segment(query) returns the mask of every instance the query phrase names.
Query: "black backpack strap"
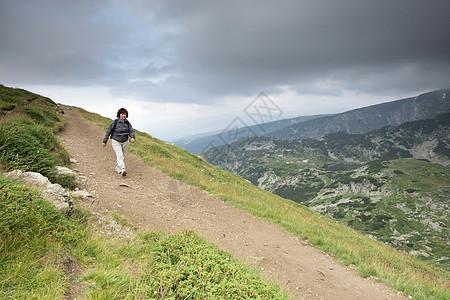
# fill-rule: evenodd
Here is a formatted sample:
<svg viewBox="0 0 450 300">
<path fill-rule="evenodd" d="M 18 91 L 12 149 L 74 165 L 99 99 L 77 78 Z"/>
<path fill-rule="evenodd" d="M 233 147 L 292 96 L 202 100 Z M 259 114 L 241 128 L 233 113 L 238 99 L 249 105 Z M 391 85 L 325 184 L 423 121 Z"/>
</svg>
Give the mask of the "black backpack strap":
<svg viewBox="0 0 450 300">
<path fill-rule="evenodd" d="M 118 119 L 115 119 L 114 122 L 113 126 L 110 133 L 110 138 L 112 138 L 112 136 L 118 122 Z"/>
</svg>

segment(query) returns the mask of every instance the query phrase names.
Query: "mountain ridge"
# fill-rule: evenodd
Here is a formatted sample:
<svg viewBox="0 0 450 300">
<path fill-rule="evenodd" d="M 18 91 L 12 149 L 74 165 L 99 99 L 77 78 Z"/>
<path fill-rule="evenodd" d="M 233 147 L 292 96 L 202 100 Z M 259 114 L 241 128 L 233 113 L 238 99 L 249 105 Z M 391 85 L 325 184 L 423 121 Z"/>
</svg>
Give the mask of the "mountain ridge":
<svg viewBox="0 0 450 300">
<path fill-rule="evenodd" d="M 417 96 L 383 103 L 352 110 L 338 114 L 304 122 L 299 124 L 294 124 L 268 134 L 271 136 L 283 139 L 316 138 L 320 138 L 329 133 L 343 131 L 349 133 L 365 133 L 375 129 L 391 125 L 395 126 L 410 121 L 430 118 L 440 113 L 450 109 L 450 89 L 442 89 L 425 93 Z"/>
<path fill-rule="evenodd" d="M 314 138 L 318 139 L 329 133 L 343 131 L 349 133 L 365 133 L 374 129 L 392 125 L 399 125 L 405 122 L 429 118 L 450 109 L 450 89 L 441 89 L 398 100 L 389 101 L 336 114 L 321 114 L 309 116 L 302 116 L 238 128 L 227 128 L 221 131 L 200 134 L 189 137 L 176 139 L 171 143 L 196 155 L 201 154 L 212 148 L 231 143 L 251 135 L 264 136 L 271 136 L 283 139 Z M 236 136 L 231 140 L 221 137 L 225 135 L 232 135 Z"/>
<path fill-rule="evenodd" d="M 208 133 L 200 134 L 185 138 L 178 139 L 171 141 L 177 146 L 194 154 L 200 154 L 206 152 L 209 148 L 220 146 L 229 142 L 221 137 L 227 130 L 221 130 Z M 249 126 L 245 128 L 234 129 L 240 132 L 239 138 L 243 138 L 250 135 L 265 135 L 269 132 L 285 127 L 288 125 L 304 122 L 309 120 L 326 116 L 326 114 L 319 114 L 321 115 L 302 116 L 286 119 L 255 125 Z"/>
</svg>

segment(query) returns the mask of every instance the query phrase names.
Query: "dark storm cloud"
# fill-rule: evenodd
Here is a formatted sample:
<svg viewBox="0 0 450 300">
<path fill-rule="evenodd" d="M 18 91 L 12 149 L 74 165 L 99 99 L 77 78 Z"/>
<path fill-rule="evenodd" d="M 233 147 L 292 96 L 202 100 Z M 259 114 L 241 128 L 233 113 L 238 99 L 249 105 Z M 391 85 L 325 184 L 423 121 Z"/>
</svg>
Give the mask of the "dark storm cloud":
<svg viewBox="0 0 450 300">
<path fill-rule="evenodd" d="M 24 84 L 50 84 L 77 85 L 95 82 L 99 84 L 107 82 L 118 71 L 114 67 L 105 63 L 104 59 L 113 45 L 109 43 L 119 29 L 94 14 L 103 2 L 77 1 L 2 1 L 0 5 L 0 34 L 1 40 L 0 51 L 1 79 Z"/>
<path fill-rule="evenodd" d="M 110 85 L 117 94 L 134 94 L 153 101 L 190 102 L 206 102 L 225 95 L 254 95 L 262 91 L 275 94 L 281 86 L 289 86 L 299 93 L 324 94 L 338 94 L 347 89 L 368 93 L 403 92 L 449 87 L 450 79 L 450 25 L 448 15 L 450 4 L 448 0 L 419 1 L 415 0 L 373 1 L 366 0 L 286 1 L 108 1 L 0 1 L 0 80 L 20 84 L 73 85 Z"/>
<path fill-rule="evenodd" d="M 341 80 L 346 85 L 364 88 L 368 85 L 364 79 L 369 79 L 376 89 L 378 79 L 385 83 L 383 78 L 396 73 L 399 78 L 389 79 L 388 85 L 399 85 L 403 88 L 408 88 L 408 83 L 416 85 L 418 81 L 428 86 L 448 84 L 449 74 L 450 25 L 448 16 L 450 1 L 356 1 L 252 1 L 241 1 L 218 8 L 212 4 L 202 3 L 202 9 L 194 10 L 188 26 L 192 31 L 181 43 L 186 59 L 182 62 L 196 85 L 210 78 L 209 85 L 214 90 L 219 88 L 239 90 L 262 89 L 276 85 L 310 85 L 317 80 Z M 436 73 L 441 75 L 430 76 L 433 81 L 427 82 L 427 77 Z"/>
<path fill-rule="evenodd" d="M 42 1 L 1 1 L 0 6 L 0 63 L 1 67 L 0 72 L 1 79 L 24 84 L 39 84 L 76 86 L 87 85 L 114 85 L 133 77 L 142 64 L 142 59 L 149 61 L 155 51 L 150 38 L 142 34 L 140 28 L 142 24 L 140 20 L 132 20 L 125 10 L 121 11 L 119 6 L 110 5 L 111 1 L 58 1 L 44 0 Z"/>
</svg>

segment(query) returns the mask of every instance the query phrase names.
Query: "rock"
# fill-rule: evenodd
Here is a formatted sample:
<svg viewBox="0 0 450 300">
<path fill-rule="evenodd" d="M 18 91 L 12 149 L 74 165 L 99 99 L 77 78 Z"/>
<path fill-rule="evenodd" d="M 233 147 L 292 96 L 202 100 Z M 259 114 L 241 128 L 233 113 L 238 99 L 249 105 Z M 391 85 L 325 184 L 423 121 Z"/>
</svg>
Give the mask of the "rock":
<svg viewBox="0 0 450 300">
<path fill-rule="evenodd" d="M 339 208 L 336 206 L 327 206 L 326 209 L 326 214 L 331 215 L 335 215 L 333 214 L 339 213 Z"/>
<path fill-rule="evenodd" d="M 93 197 L 93 195 L 88 192 L 84 190 L 78 190 L 71 193 L 71 195 L 72 198 L 77 198 L 86 199 L 90 197 Z"/>
<path fill-rule="evenodd" d="M 39 173 L 33 172 L 23 172 L 19 170 L 15 170 L 4 174 L 5 177 L 10 177 L 16 179 L 21 179 L 25 183 L 33 186 L 39 190 L 45 198 L 55 205 L 57 209 L 63 212 L 72 212 L 74 205 L 70 198 L 69 194 L 63 187 L 58 184 L 52 184 L 48 179 L 48 178 Z"/>
<path fill-rule="evenodd" d="M 56 167 L 57 174 L 64 175 L 74 175 L 74 172 L 70 169 L 65 167 L 59 166 Z"/>
<path fill-rule="evenodd" d="M 68 193 L 67 192 L 61 185 L 57 184 L 49 184 L 47 185 L 43 196 L 51 196 L 55 197 L 59 199 L 63 199 L 68 197 Z"/>
<path fill-rule="evenodd" d="M 5 177 L 10 177 L 16 179 L 21 179 L 25 182 L 33 185 L 40 186 L 45 186 L 49 184 L 51 184 L 47 177 L 44 176 L 39 173 L 33 172 L 23 172 L 19 170 L 15 170 L 4 174 Z"/>
</svg>

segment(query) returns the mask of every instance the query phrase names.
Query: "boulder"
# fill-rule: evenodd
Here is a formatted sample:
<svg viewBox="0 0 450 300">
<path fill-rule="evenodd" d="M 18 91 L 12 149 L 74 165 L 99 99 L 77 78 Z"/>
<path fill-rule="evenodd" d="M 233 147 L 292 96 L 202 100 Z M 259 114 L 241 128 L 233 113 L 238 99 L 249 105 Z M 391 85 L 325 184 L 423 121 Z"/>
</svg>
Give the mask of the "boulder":
<svg viewBox="0 0 450 300">
<path fill-rule="evenodd" d="M 5 177 L 9 177 L 22 180 L 22 182 L 30 185 L 38 189 L 42 193 L 43 197 L 53 203 L 58 210 L 65 212 L 71 212 L 74 206 L 69 194 L 63 187 L 58 184 L 52 184 L 48 179 L 48 178 L 39 173 L 33 172 L 23 172 L 19 170 L 15 170 L 4 174 Z"/>
</svg>

